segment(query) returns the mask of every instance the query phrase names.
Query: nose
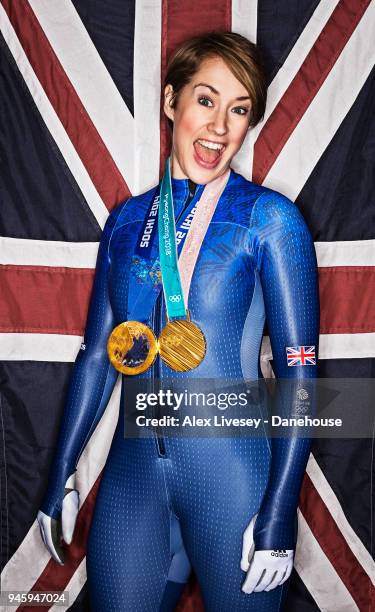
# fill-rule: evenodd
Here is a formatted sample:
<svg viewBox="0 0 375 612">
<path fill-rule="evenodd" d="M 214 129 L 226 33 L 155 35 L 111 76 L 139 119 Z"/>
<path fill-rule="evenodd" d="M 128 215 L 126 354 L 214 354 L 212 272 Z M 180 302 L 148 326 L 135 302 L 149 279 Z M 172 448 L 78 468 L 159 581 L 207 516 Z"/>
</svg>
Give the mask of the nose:
<svg viewBox="0 0 375 612">
<path fill-rule="evenodd" d="M 210 121 L 207 127 L 210 132 L 217 135 L 222 136 L 226 134 L 228 130 L 226 110 L 224 109 L 216 109 L 216 113 L 212 116 Z"/>
</svg>

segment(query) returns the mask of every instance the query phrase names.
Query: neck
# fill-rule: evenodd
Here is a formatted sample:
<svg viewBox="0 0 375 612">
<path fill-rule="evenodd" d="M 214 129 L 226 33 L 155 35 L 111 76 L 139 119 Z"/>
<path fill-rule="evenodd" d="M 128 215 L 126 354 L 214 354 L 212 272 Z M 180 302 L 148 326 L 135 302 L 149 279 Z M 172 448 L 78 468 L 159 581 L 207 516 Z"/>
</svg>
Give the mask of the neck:
<svg viewBox="0 0 375 612">
<path fill-rule="evenodd" d="M 173 150 L 172 150 L 170 155 L 171 169 L 171 177 L 178 180 L 183 179 L 187 180 L 186 179 L 190 180 L 188 176 L 184 174 L 184 173 L 181 168 L 175 155 Z"/>
</svg>

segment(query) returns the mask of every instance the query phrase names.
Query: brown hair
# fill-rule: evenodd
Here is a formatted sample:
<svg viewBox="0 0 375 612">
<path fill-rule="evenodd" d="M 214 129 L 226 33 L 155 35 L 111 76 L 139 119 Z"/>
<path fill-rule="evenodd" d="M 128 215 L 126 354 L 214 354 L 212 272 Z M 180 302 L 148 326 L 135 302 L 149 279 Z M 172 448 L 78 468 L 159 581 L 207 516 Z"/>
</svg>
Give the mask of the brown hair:
<svg viewBox="0 0 375 612">
<path fill-rule="evenodd" d="M 203 61 L 213 57 L 220 57 L 238 80 L 246 89 L 250 96 L 252 104 L 249 123 L 253 127 L 263 119 L 265 110 L 267 87 L 261 58 L 257 46 L 241 35 L 231 32 L 212 32 L 191 38 L 180 46 L 169 61 L 163 87 L 171 83 L 174 93 L 171 103 L 172 107 L 177 104 L 179 94 L 185 85 L 189 83 Z"/>
</svg>

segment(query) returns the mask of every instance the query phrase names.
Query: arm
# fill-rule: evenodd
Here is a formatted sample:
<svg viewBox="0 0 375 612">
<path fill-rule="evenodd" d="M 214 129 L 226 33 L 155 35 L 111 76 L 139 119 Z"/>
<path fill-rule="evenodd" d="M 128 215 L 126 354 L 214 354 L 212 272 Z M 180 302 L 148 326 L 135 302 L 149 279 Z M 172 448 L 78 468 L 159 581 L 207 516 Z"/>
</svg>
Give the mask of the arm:
<svg viewBox="0 0 375 612">
<path fill-rule="evenodd" d="M 255 247 L 266 312 L 266 318 L 273 354 L 273 367 L 276 377 L 286 380 L 278 389 L 276 401 L 276 412 L 284 417 L 291 416 L 298 401 L 297 390 L 304 387 L 311 390 L 308 381 L 316 377 L 319 330 L 319 301 L 316 257 L 312 238 L 303 219 L 296 206 L 281 194 L 267 192 L 260 197 L 254 206 L 252 221 L 257 242 Z M 268 484 L 257 518 L 253 523 L 253 535 L 255 551 L 269 551 L 273 550 L 294 551 L 296 540 L 296 513 L 302 480 L 310 451 L 310 439 L 293 436 L 287 438 L 272 438 L 271 445 L 272 458 Z M 288 365 L 286 347 L 308 347 L 315 346 L 315 363 Z"/>
<path fill-rule="evenodd" d="M 110 260 L 109 248 L 112 233 L 124 204 L 117 207 L 108 217 L 102 234 L 98 252 L 95 275 L 89 308 L 84 339 L 74 365 L 70 381 L 56 448 L 49 474 L 48 486 L 41 507 L 38 519 L 44 516 L 50 517 L 52 531 L 56 532 L 57 526 L 54 521 L 59 521 L 63 507 L 63 500 L 66 493 L 65 487 L 74 488 L 74 478 L 72 477 L 81 454 L 103 413 L 113 390 L 118 374 L 109 361 L 106 348 L 108 337 L 115 324 L 108 293 Z M 55 534 L 55 541 L 59 539 L 59 534 Z M 76 504 L 78 510 L 78 500 Z"/>
</svg>

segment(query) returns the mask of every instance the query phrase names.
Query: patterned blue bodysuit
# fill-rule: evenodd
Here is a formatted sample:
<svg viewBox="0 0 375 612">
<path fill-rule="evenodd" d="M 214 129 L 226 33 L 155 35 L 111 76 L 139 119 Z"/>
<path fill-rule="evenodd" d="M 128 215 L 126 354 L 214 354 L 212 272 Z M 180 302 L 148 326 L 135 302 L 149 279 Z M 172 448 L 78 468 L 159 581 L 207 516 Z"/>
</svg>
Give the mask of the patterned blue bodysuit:
<svg viewBox="0 0 375 612">
<path fill-rule="evenodd" d="M 281 611 L 287 583 L 269 592 L 245 594 L 240 590 L 245 576 L 240 567 L 243 533 L 255 513 L 259 512 L 253 537 L 257 550 L 295 548 L 295 520 L 299 491 L 311 444 L 303 438 L 261 438 L 241 437 L 201 438 L 161 437 L 132 439 L 124 437 L 124 408 L 127 400 L 123 384 L 119 419 L 99 489 L 86 556 L 92 610 L 142 612 L 173 609 L 173 603 L 192 566 L 197 575 L 207 612 Z M 316 377 L 316 365 L 288 367 L 286 347 L 313 346 L 318 351 L 319 313 L 316 260 L 312 238 L 297 207 L 283 195 L 252 183 L 233 171 L 220 199 L 201 248 L 192 279 L 188 303 L 193 321 L 203 330 L 208 344 L 205 359 L 194 371 L 178 374 L 182 377 L 249 379 L 261 377 L 259 355 L 265 320 L 271 342 L 275 376 L 300 381 Z M 106 344 L 112 329 L 129 316 L 140 288 L 132 271 L 132 259 L 144 220 L 157 188 L 120 204 L 109 216 L 102 234 L 84 341 L 85 349 L 79 352 L 73 370 L 57 448 L 42 509 L 48 516 L 60 517 L 65 481 L 75 470 L 78 459 L 106 407 L 118 375 L 107 358 Z M 175 213 L 177 219 L 189 201 L 189 181 L 172 179 Z M 162 291 L 147 323 L 157 332 L 165 325 L 165 306 Z M 159 358 L 145 377 L 177 376 Z M 193 201 L 198 201 L 204 187 L 198 184 Z M 154 239 L 153 256 L 157 259 L 158 241 Z"/>
</svg>

